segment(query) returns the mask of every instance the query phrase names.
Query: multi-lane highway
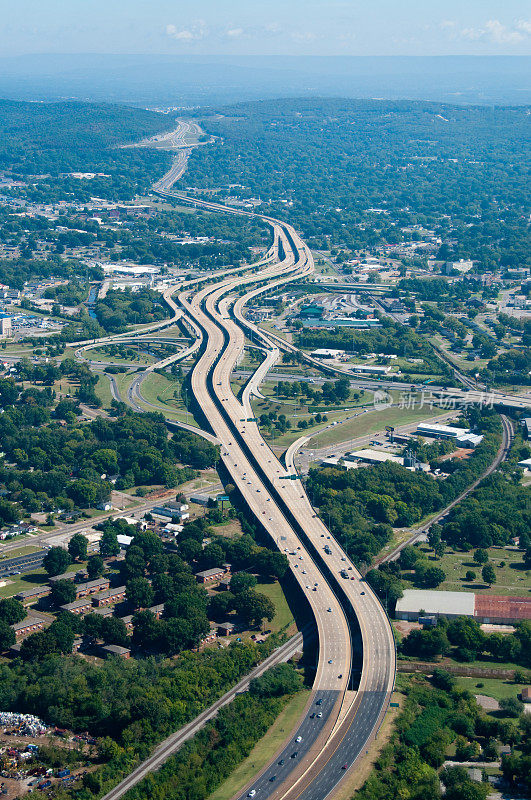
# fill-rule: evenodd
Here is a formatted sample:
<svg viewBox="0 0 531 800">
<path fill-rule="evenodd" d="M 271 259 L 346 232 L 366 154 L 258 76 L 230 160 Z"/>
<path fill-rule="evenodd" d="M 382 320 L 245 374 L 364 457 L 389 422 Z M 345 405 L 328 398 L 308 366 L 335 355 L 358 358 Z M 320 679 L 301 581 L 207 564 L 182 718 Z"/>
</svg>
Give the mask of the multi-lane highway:
<svg viewBox="0 0 531 800">
<path fill-rule="evenodd" d="M 387 706 L 394 683 L 395 655 L 392 631 L 381 605 L 314 511 L 299 480 L 283 467 L 262 437 L 252 415 L 246 392 L 241 403 L 231 391 L 230 375 L 244 348 L 244 328 L 250 328 L 240 313 L 244 303 L 241 297 L 237 308 L 231 309 L 229 295 L 246 283 L 267 281 L 265 287 L 309 273 L 313 268 L 311 254 L 290 226 L 282 226 L 281 239 L 284 258 L 251 277 L 235 277 L 221 285 L 179 298 L 187 317 L 194 319 L 203 331 L 204 350 L 191 375 L 192 389 L 211 429 L 221 443 L 223 461 L 249 508 L 279 547 L 287 551 L 291 569 L 316 618 L 319 637 L 319 657 L 312 703 L 323 702 L 319 706 L 311 707 L 286 749 L 286 754 L 270 765 L 247 791 L 260 793 L 260 797 L 287 797 L 322 798 L 329 794 L 360 755 L 367 741 L 377 729 Z M 361 676 L 355 692 L 349 692 L 353 659 L 352 624 L 358 624 L 362 645 Z M 263 333 L 271 350 L 268 360 L 272 362 L 277 354 Z M 244 297 L 255 296 L 256 289 Z"/>
</svg>

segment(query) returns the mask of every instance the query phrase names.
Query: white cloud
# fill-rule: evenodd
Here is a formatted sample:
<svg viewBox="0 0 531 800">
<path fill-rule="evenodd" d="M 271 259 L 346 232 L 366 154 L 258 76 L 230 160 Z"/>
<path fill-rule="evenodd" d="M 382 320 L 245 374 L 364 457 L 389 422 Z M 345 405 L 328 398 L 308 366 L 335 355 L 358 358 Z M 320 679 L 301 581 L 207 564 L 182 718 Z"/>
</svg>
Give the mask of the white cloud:
<svg viewBox="0 0 531 800">
<path fill-rule="evenodd" d="M 526 34 L 531 35 L 531 19 L 529 20 L 519 20 L 516 25 L 517 29 L 521 31 Z"/>
<path fill-rule="evenodd" d="M 205 38 L 208 34 L 208 30 L 204 21 L 205 20 L 197 20 L 187 28 L 179 29 L 173 24 L 168 24 L 166 27 L 166 34 L 170 37 L 178 41 L 185 42 L 185 43 L 199 40 Z"/>
<path fill-rule="evenodd" d="M 237 28 L 231 28 L 226 31 L 226 36 L 230 38 L 237 38 L 241 37 L 244 33 L 244 29 L 240 27 L 235 27 Z"/>
<path fill-rule="evenodd" d="M 516 43 L 521 41 L 525 37 L 519 31 L 508 28 L 497 20 L 489 20 L 486 24 L 487 31 L 493 41 L 497 43 Z"/>
<path fill-rule="evenodd" d="M 438 24 L 440 28 L 447 31 L 453 38 L 459 38 L 471 41 L 488 41 L 498 44 L 518 44 L 527 38 L 531 33 L 531 20 L 519 20 L 510 25 L 506 25 L 497 19 L 489 19 L 481 26 L 460 28 L 455 21 L 446 20 Z"/>
</svg>

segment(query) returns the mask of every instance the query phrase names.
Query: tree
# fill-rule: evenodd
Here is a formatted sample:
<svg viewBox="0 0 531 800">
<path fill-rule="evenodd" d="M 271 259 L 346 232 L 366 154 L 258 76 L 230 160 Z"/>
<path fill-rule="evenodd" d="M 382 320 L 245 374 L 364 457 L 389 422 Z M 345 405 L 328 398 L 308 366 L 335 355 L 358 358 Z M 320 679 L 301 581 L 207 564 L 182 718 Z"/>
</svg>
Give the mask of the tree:
<svg viewBox="0 0 531 800">
<path fill-rule="evenodd" d="M 272 601 L 265 595 L 249 590 L 251 591 L 244 592 L 237 596 L 235 602 L 237 610 L 245 619 L 248 624 L 252 626 L 260 626 L 264 619 L 270 621 L 274 618 L 275 612 L 275 607 Z"/>
<path fill-rule="evenodd" d="M 128 601 L 136 608 L 147 608 L 153 604 L 154 596 L 153 590 L 148 580 L 142 577 L 137 577 L 128 581 L 126 587 L 126 596 Z"/>
<path fill-rule="evenodd" d="M 83 561 L 87 559 L 88 539 L 80 533 L 77 533 L 73 535 L 68 544 L 68 550 L 73 560 Z"/>
<path fill-rule="evenodd" d="M 435 687 L 447 692 L 453 691 L 456 681 L 455 677 L 450 673 L 445 670 L 438 668 L 434 668 L 432 676 L 432 682 Z"/>
<path fill-rule="evenodd" d="M 215 621 L 222 622 L 230 611 L 235 607 L 235 595 L 230 592 L 222 592 L 211 597 L 208 606 L 208 616 Z"/>
<path fill-rule="evenodd" d="M 465 576 L 465 580 L 469 581 L 473 581 L 475 580 L 477 576 L 475 571 L 471 570 L 467 570 Z"/>
<path fill-rule="evenodd" d="M 401 568 L 405 570 L 409 570 L 414 569 L 417 562 L 421 555 L 420 551 L 412 545 L 406 545 L 402 550 L 400 554 L 400 564 Z"/>
<path fill-rule="evenodd" d="M 72 563 L 72 559 L 68 551 L 60 547 L 55 546 L 50 549 L 44 558 L 43 565 L 48 575 L 53 576 L 61 574 L 66 571 L 68 567 Z"/>
<path fill-rule="evenodd" d="M 122 646 L 128 646 L 129 640 L 127 629 L 123 620 L 116 617 L 106 617 L 101 620 L 100 637 L 108 644 L 112 644 Z"/>
<path fill-rule="evenodd" d="M 447 635 L 450 643 L 458 647 L 467 649 L 475 654 L 483 648 L 485 641 L 485 636 L 478 622 L 471 618 L 462 616 L 448 622 Z"/>
<path fill-rule="evenodd" d="M 102 575 L 104 571 L 105 567 L 103 559 L 99 555 L 95 554 L 95 555 L 90 556 L 87 562 L 87 571 L 89 580 L 93 580 Z"/>
<path fill-rule="evenodd" d="M 422 585 L 428 588 L 434 588 L 440 585 L 446 578 L 446 573 L 441 568 L 433 566 L 429 566 L 422 570 L 421 574 L 415 573 L 418 575 L 419 581 Z"/>
<path fill-rule="evenodd" d="M 40 631 L 30 635 L 22 643 L 20 653 L 22 658 L 27 661 L 34 661 L 43 659 L 46 656 L 57 651 L 57 641 L 50 629 L 44 631 Z"/>
<path fill-rule="evenodd" d="M 284 663 L 285 664 L 279 664 L 269 669 L 261 676 L 252 680 L 249 689 L 251 695 L 262 697 L 275 697 L 295 693 L 301 689 L 303 681 L 302 676 L 296 671 L 292 665 Z"/>
<path fill-rule="evenodd" d="M 489 558 L 487 550 L 483 548 L 478 548 L 474 554 L 474 561 L 479 564 L 486 564 Z"/>
<path fill-rule="evenodd" d="M 504 713 L 508 716 L 517 718 L 524 710 L 524 704 L 515 697 L 511 697 L 509 698 L 502 698 L 499 702 L 500 707 Z"/>
<path fill-rule="evenodd" d="M 26 610 L 21 602 L 12 598 L 8 598 L 0 600 L 0 620 L 7 623 L 8 625 L 12 625 L 22 621 L 27 615 Z"/>
<path fill-rule="evenodd" d="M 0 619 L 0 651 L 4 651 L 10 647 L 14 644 L 16 640 L 16 636 L 14 631 L 6 621 Z"/>
<path fill-rule="evenodd" d="M 133 618 L 133 641 L 136 646 L 149 649 L 157 647 L 163 630 L 163 625 L 161 621 L 156 619 L 155 615 L 148 610 L 143 610 L 136 613 Z"/>
<path fill-rule="evenodd" d="M 496 575 L 492 564 L 488 563 L 483 566 L 482 571 L 482 578 L 484 582 L 490 585 L 496 582 Z"/>
<path fill-rule="evenodd" d="M 54 637 L 56 645 L 54 649 L 64 654 L 70 654 L 72 651 L 75 635 L 74 631 L 67 625 L 58 621 L 54 621 L 48 630 L 49 633 Z"/>
<path fill-rule="evenodd" d="M 68 579 L 62 579 L 54 583 L 51 589 L 51 598 L 54 604 L 58 606 L 73 602 L 76 598 L 76 589 L 73 581 Z"/>
<path fill-rule="evenodd" d="M 230 589 L 233 594 L 237 594 L 254 588 L 257 583 L 257 579 L 254 575 L 244 572 L 240 572 L 232 576 L 230 583 Z"/>
<path fill-rule="evenodd" d="M 117 556 L 120 551 L 120 545 L 119 545 L 116 532 L 112 529 L 103 530 L 99 545 L 100 554 L 105 557 Z"/>
<path fill-rule="evenodd" d="M 219 544 L 212 542 L 207 545 L 202 552 L 200 560 L 203 569 L 208 569 L 222 566 L 225 561 L 225 552 Z"/>
</svg>

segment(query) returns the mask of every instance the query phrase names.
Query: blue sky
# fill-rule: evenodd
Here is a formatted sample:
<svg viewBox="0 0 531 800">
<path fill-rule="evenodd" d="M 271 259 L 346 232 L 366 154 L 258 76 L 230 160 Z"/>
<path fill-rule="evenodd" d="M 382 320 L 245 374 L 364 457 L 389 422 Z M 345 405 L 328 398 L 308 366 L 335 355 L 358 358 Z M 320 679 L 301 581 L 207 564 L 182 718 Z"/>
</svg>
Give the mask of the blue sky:
<svg viewBox="0 0 531 800">
<path fill-rule="evenodd" d="M 30 53 L 132 53 L 214 55 L 446 55 L 531 54 L 531 6 L 527 0 L 368 0 L 156 0 L 0 0 L 0 56 Z"/>
</svg>

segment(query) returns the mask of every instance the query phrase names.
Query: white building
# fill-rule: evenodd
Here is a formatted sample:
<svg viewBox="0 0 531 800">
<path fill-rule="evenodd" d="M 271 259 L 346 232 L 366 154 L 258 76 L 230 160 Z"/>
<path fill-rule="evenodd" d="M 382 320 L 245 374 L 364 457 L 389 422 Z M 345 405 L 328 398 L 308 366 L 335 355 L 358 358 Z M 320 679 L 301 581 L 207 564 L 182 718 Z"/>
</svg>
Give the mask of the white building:
<svg viewBox="0 0 531 800">
<path fill-rule="evenodd" d="M 12 321 L 11 317 L 5 317 L 3 315 L 0 319 L 0 337 L 5 338 L 9 338 L 13 336 Z"/>
<path fill-rule="evenodd" d="M 345 354 L 345 350 L 337 349 L 317 349 L 310 354 L 316 358 L 337 358 Z"/>
<path fill-rule="evenodd" d="M 458 428 L 442 425 L 435 423 L 419 423 L 417 427 L 416 433 L 423 436 L 429 436 L 437 438 L 454 439 L 467 435 L 471 433 L 470 429 Z"/>
<path fill-rule="evenodd" d="M 356 372 L 361 373 L 379 375 L 383 375 L 387 374 L 391 372 L 391 367 L 387 365 L 381 365 L 358 364 L 352 365 L 352 370 Z"/>
<path fill-rule="evenodd" d="M 370 464 L 376 464 L 388 462 L 394 462 L 403 465 L 404 460 L 402 457 L 389 453 L 369 449 L 349 453 L 348 456 L 349 460 Z"/>
</svg>

